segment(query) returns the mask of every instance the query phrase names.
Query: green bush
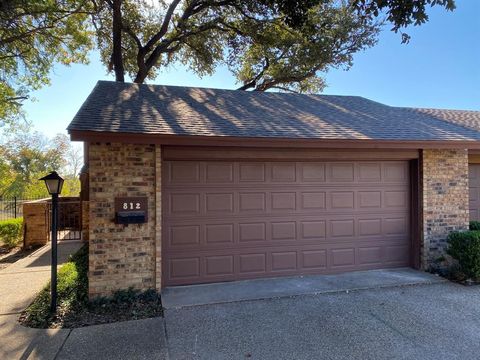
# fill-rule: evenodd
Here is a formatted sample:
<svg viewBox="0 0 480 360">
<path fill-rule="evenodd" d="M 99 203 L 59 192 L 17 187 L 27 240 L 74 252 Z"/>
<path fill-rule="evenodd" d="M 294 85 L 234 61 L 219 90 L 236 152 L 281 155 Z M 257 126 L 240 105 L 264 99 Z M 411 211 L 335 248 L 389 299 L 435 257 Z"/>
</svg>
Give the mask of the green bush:
<svg viewBox="0 0 480 360">
<path fill-rule="evenodd" d="M 469 225 L 469 229 L 471 230 L 478 231 L 480 230 L 480 221 L 470 221 Z"/>
<path fill-rule="evenodd" d="M 448 243 L 447 254 L 448 254 L 458 261 L 460 267 L 460 271 L 464 273 L 467 278 L 474 279 L 480 279 L 480 231 L 471 231 L 455 232 L 448 235 Z"/>
<path fill-rule="evenodd" d="M 3 221 L 0 221 L 0 241 L 8 247 L 12 248 L 18 245 L 22 241 L 23 237 L 23 218 L 17 218 L 15 219 L 11 219 Z"/>
</svg>

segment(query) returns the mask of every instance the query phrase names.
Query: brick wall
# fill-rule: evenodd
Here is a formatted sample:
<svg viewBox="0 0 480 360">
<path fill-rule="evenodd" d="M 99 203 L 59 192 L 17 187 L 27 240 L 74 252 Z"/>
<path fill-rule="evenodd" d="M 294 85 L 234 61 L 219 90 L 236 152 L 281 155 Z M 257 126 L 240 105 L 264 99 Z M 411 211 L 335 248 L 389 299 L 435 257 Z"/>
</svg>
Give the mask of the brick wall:
<svg viewBox="0 0 480 360">
<path fill-rule="evenodd" d="M 48 204 L 46 200 L 40 200 L 36 201 L 23 203 L 24 234 L 24 248 L 28 248 L 45 245 L 48 241 L 49 237 L 49 232 L 47 220 L 47 208 Z"/>
<path fill-rule="evenodd" d="M 423 240 L 421 246 L 421 260 L 423 269 L 428 269 L 432 261 L 443 255 L 446 245 L 447 234 L 452 231 L 468 229 L 469 212 L 468 207 L 469 200 L 468 177 L 468 150 L 422 150 L 421 172 L 423 199 Z"/>
<path fill-rule="evenodd" d="M 158 286 L 156 280 L 156 251 L 157 245 L 156 206 L 156 158 L 159 154 L 154 145 L 141 145 L 98 143 L 90 143 L 89 150 L 89 273 L 89 291 L 90 297 L 110 295 L 113 291 L 130 287 L 141 289 L 154 288 Z M 148 196 L 148 222 L 144 224 L 119 225 L 114 223 L 114 199 L 121 196 L 135 197 L 140 196 Z"/>
</svg>

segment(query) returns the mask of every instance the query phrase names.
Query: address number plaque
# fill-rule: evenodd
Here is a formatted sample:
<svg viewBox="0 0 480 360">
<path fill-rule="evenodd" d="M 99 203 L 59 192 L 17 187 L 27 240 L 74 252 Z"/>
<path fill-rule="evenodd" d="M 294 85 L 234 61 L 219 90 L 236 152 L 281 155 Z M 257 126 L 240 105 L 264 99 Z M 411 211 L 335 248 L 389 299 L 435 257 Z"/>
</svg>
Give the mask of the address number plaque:
<svg viewBox="0 0 480 360">
<path fill-rule="evenodd" d="M 146 217 L 148 214 L 148 201 L 147 197 L 116 197 L 115 200 L 115 213 L 124 212 L 144 212 Z"/>
</svg>

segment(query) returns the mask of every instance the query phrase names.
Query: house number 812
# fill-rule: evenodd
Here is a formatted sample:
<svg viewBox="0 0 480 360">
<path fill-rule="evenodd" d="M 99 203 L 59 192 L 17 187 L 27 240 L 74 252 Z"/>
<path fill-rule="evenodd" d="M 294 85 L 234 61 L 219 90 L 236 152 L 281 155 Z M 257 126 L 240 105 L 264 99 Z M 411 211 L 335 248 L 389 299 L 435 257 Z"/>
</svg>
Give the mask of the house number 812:
<svg viewBox="0 0 480 360">
<path fill-rule="evenodd" d="M 136 209 L 137 210 L 141 209 L 141 204 L 138 202 L 135 203 L 131 202 L 130 203 L 124 202 L 123 205 L 123 209 L 126 210 L 132 210 Z"/>
</svg>

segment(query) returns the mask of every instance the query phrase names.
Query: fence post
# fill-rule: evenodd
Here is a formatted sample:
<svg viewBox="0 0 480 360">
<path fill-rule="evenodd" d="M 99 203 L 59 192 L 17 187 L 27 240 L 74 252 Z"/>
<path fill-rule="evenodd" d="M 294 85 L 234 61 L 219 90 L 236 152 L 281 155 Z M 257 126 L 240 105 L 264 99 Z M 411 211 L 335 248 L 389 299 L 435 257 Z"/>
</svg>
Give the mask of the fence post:
<svg viewBox="0 0 480 360">
<path fill-rule="evenodd" d="M 14 217 L 16 220 L 17 216 L 17 198 L 15 195 L 14 200 Z"/>
</svg>

